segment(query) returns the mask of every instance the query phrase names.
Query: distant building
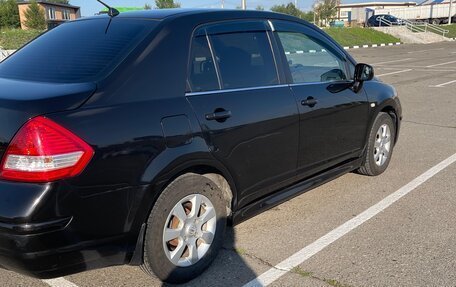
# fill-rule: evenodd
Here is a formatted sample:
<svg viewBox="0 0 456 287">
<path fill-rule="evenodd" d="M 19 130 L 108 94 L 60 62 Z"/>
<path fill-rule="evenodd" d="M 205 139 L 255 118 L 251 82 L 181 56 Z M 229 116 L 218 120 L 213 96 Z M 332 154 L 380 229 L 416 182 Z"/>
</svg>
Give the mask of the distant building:
<svg viewBox="0 0 456 287">
<path fill-rule="evenodd" d="M 74 20 L 81 17 L 80 7 L 67 4 L 52 3 L 45 1 L 36 1 L 41 8 L 45 13 L 45 17 L 48 29 L 51 29 L 66 21 Z M 20 18 L 21 28 L 24 29 L 28 29 L 25 25 L 26 18 L 25 13 L 28 8 L 30 1 L 18 1 L 19 14 Z"/>
<path fill-rule="evenodd" d="M 374 14 L 373 12 L 377 9 L 392 8 L 390 7 L 399 8 L 403 8 L 416 6 L 418 4 L 415 2 L 363 2 L 359 3 L 341 4 L 337 6 L 337 19 L 346 22 L 350 23 L 354 22 L 355 23 L 362 24 L 366 22 L 367 18 Z"/>
</svg>

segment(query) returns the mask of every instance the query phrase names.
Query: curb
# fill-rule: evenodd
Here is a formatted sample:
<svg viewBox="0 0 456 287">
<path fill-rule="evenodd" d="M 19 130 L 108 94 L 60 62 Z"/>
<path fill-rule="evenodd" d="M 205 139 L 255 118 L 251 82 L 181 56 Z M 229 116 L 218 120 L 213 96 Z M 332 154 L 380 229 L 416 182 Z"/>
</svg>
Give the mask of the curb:
<svg viewBox="0 0 456 287">
<path fill-rule="evenodd" d="M 383 43 L 379 44 L 365 45 L 360 45 L 349 47 L 348 46 L 342 47 L 346 50 L 352 49 L 367 48 L 373 48 L 380 47 L 391 46 L 400 45 L 404 43 L 398 42 L 394 43 Z"/>
</svg>

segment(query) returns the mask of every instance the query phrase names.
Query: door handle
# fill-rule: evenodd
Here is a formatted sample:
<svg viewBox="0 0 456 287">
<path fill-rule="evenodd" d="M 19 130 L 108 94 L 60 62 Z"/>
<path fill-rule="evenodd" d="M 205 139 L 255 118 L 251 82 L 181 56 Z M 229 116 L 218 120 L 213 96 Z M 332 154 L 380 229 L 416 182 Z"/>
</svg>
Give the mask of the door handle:
<svg viewBox="0 0 456 287">
<path fill-rule="evenodd" d="M 315 98 L 311 97 L 309 97 L 305 100 L 302 100 L 301 103 L 301 105 L 306 106 L 312 107 L 316 105 L 318 102 Z"/>
<path fill-rule="evenodd" d="M 205 115 L 206 120 L 215 120 L 221 122 L 225 121 L 226 119 L 231 117 L 231 111 L 217 109 L 214 113 L 210 113 Z"/>
</svg>

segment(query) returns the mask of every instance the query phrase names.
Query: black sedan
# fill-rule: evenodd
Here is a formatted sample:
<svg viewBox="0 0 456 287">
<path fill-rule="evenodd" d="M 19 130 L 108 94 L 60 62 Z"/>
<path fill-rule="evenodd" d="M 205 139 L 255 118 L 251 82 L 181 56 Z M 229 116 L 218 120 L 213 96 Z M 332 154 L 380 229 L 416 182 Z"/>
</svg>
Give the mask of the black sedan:
<svg viewBox="0 0 456 287">
<path fill-rule="evenodd" d="M 377 14 L 379 15 L 374 15 L 369 18 L 367 22 L 367 26 L 372 27 L 395 26 L 396 25 L 403 25 L 403 21 L 400 19 L 392 15 L 386 14 Z"/>
<path fill-rule="evenodd" d="M 84 18 L 63 24 L 34 40 L 0 64 L 0 267 L 41 278 L 49 278 L 101 267 L 124 264 L 141 265 L 145 271 L 167 282 L 185 282 L 200 274 L 214 259 L 221 246 L 227 224 L 239 222 L 345 173 L 354 171 L 367 175 L 378 175 L 385 171 L 391 159 L 402 119 L 401 105 L 394 88 L 374 78 L 372 66 L 358 63 L 323 31 L 304 21 L 290 16 L 260 11 L 193 10 L 174 9 L 123 13 Z"/>
</svg>

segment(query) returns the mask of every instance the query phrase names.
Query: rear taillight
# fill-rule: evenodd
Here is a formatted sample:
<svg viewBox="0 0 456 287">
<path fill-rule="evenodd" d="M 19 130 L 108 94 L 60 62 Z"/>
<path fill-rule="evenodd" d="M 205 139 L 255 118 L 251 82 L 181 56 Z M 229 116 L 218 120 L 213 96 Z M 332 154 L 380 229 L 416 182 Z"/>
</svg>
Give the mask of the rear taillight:
<svg viewBox="0 0 456 287">
<path fill-rule="evenodd" d="M 75 176 L 81 173 L 90 161 L 94 153 L 93 149 L 85 142 L 68 130 L 47 118 L 43 117 L 37 117 L 30 120 L 20 129 L 11 142 L 4 154 L 0 169 L 0 179 L 25 182 L 49 182 Z"/>
</svg>

